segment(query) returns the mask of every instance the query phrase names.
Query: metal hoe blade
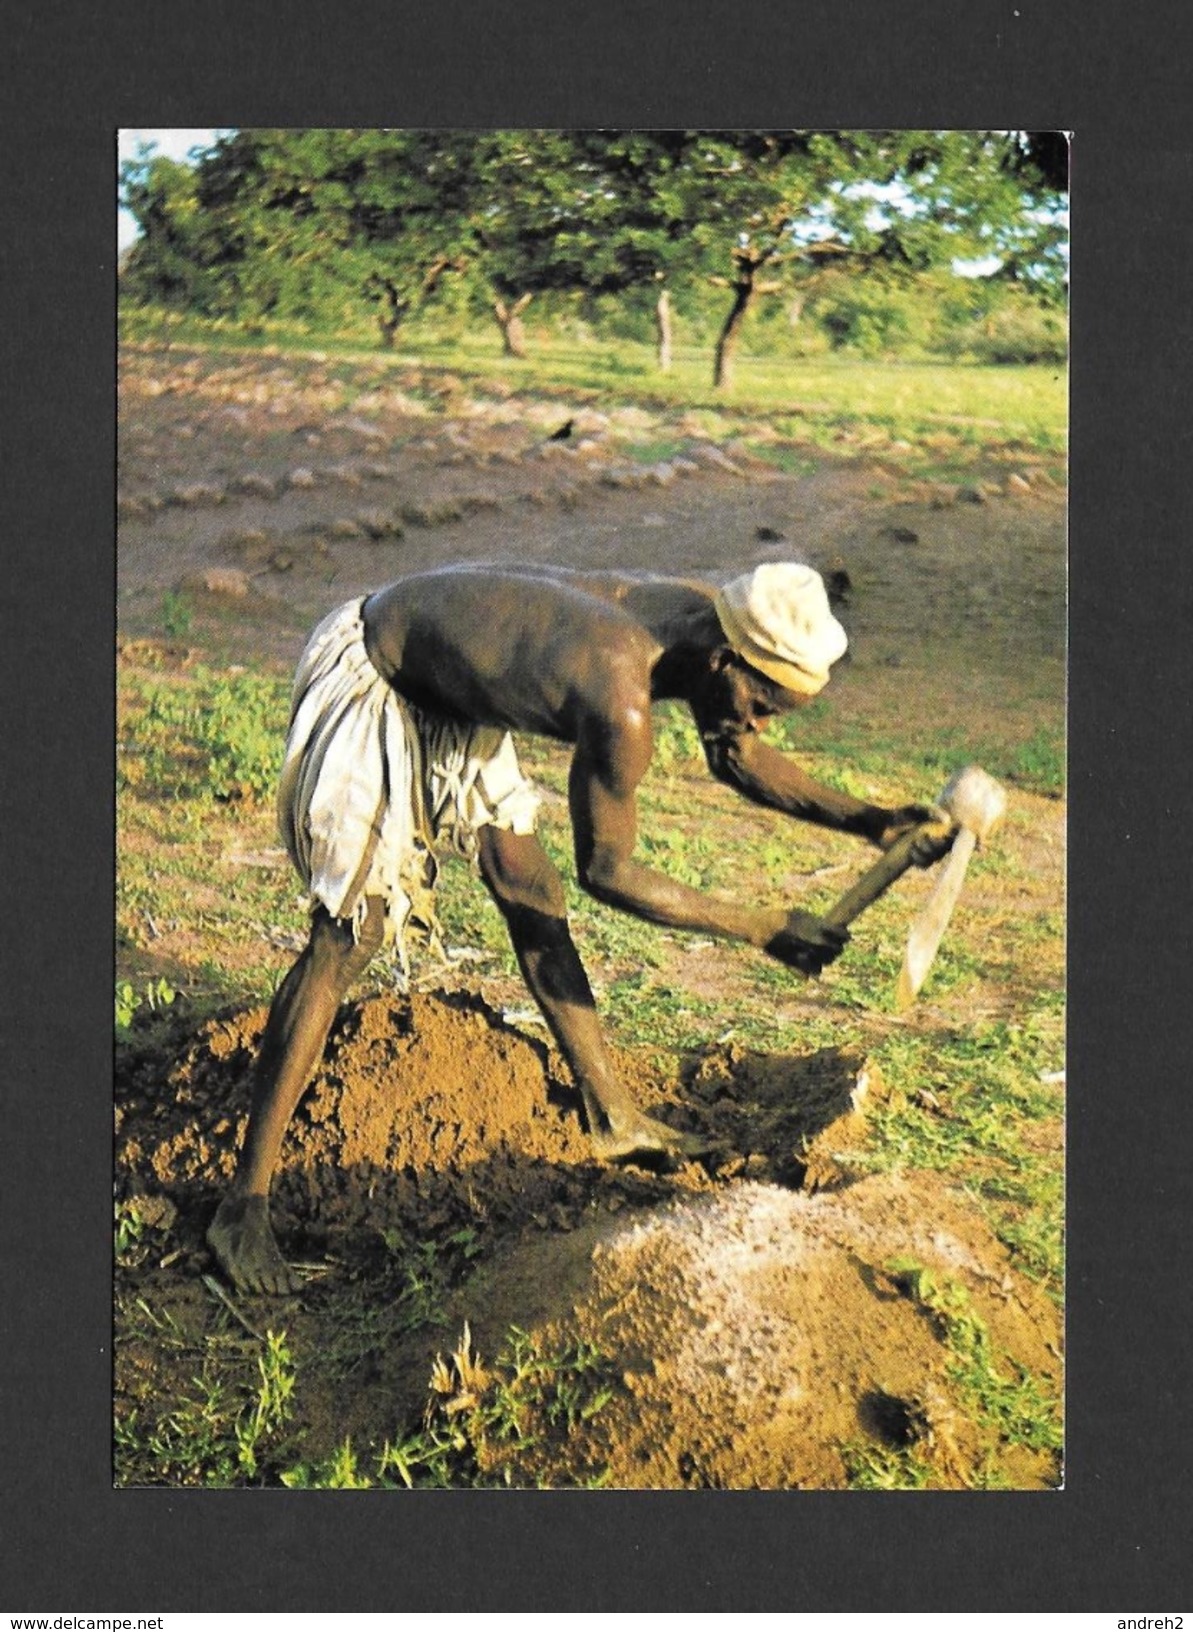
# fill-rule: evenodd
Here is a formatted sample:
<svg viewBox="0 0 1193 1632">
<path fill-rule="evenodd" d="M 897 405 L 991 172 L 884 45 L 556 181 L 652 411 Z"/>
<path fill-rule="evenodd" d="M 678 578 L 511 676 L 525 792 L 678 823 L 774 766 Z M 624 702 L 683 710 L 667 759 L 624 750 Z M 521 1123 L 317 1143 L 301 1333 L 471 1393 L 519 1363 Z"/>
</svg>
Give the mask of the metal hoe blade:
<svg viewBox="0 0 1193 1632">
<path fill-rule="evenodd" d="M 963 827 L 959 832 L 927 903 L 912 928 L 895 993 L 896 1008 L 905 1009 L 914 1001 L 931 965 L 958 898 L 976 842 L 975 833 Z"/>
</svg>

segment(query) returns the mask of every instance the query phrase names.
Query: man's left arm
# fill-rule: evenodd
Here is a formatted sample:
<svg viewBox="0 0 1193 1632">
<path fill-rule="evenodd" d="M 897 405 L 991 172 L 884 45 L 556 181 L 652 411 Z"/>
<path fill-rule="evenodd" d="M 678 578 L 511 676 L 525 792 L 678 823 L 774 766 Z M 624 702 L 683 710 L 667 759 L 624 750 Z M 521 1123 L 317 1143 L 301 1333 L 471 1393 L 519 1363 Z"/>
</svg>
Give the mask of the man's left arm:
<svg viewBox="0 0 1193 1632">
<path fill-rule="evenodd" d="M 916 803 L 892 808 L 860 800 L 816 781 L 785 755 L 764 742 L 755 732 L 742 732 L 706 737 L 704 744 L 707 761 L 712 774 L 751 801 L 818 826 L 856 835 L 886 851 L 904 832 L 933 818 L 933 808 Z M 950 839 L 927 839 L 915 852 L 916 865 L 929 866 L 948 850 Z"/>
</svg>

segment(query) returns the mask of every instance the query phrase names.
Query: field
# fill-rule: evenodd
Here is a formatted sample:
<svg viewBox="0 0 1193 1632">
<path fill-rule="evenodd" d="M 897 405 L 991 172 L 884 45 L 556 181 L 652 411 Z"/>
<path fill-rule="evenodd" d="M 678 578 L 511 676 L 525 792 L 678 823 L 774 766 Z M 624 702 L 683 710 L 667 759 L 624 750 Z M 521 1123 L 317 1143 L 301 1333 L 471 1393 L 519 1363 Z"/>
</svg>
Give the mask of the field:
<svg viewBox="0 0 1193 1632">
<path fill-rule="evenodd" d="M 541 346 L 529 365 L 503 364 L 488 340 L 409 355 L 245 342 L 235 334 L 140 332 L 122 346 L 119 429 L 115 1479 L 123 1485 L 592 1485 L 667 1488 L 1044 1488 L 1061 1480 L 1063 1248 L 1065 515 L 1064 384 L 1048 371 L 742 362 L 734 391 L 714 398 L 693 358 L 660 384 L 644 355 Z M 273 1208 L 286 1253 L 303 1265 L 304 1293 L 287 1301 L 235 1297 L 214 1273 L 202 1237 L 243 1131 L 251 1061 L 269 997 L 304 938 L 305 906 L 277 838 L 271 808 L 293 664 L 313 623 L 334 605 L 415 568 L 459 558 L 648 567 L 716 576 L 790 555 L 837 575 L 853 652 L 821 700 L 771 733 L 820 778 L 884 802 L 932 798 L 956 767 L 977 761 L 1008 786 L 1008 817 L 979 854 L 920 1003 L 898 1014 L 891 999 L 908 927 L 932 880 L 910 876 L 858 923 L 848 952 L 815 984 L 738 947 L 661 933 L 571 893 L 573 929 L 626 1075 L 663 1119 L 719 1138 L 720 1153 L 669 1175 L 590 1162 L 575 1097 L 517 976 L 496 910 L 462 863 L 445 866 L 441 898 L 447 953 L 416 963 L 409 989 L 380 961 L 344 1010 L 287 1140 Z M 656 759 L 642 797 L 641 855 L 707 890 L 825 908 L 870 860 L 855 843 L 748 808 L 706 776 L 689 720 L 660 708 Z M 545 792 L 543 839 L 570 880 L 562 753 L 527 739 L 522 762 Z"/>
</svg>

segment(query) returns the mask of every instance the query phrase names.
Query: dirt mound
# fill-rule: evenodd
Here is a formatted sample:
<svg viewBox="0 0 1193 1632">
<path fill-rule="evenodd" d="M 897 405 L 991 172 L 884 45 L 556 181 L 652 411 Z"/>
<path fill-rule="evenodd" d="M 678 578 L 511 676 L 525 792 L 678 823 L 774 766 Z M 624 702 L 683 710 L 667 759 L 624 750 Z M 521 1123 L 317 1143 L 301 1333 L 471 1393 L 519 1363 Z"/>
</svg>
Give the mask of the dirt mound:
<svg viewBox="0 0 1193 1632">
<path fill-rule="evenodd" d="M 656 1198 L 744 1173 L 794 1184 L 830 1175 L 833 1143 L 849 1131 L 872 1076 L 854 1053 L 826 1050 L 802 1059 L 770 1059 L 714 1045 L 667 1076 L 630 1053 L 621 1057 L 622 1072 L 644 1105 L 671 1124 L 709 1136 L 721 1146 L 704 1166 L 689 1164 L 679 1176 L 609 1171 L 593 1163 L 574 1094 L 553 1052 L 508 1024 L 482 1000 L 467 994 L 416 993 L 369 998 L 342 1008 L 319 1069 L 288 1130 L 274 1192 L 274 1219 L 282 1235 L 296 1233 L 306 1250 L 318 1250 L 335 1234 L 408 1228 L 421 1234 L 458 1215 L 475 1222 L 515 1225 L 546 1217 L 572 1223 L 598 1192 Z M 117 1166 L 126 1194 L 161 1194 L 183 1212 L 202 1210 L 231 1176 L 247 1118 L 252 1070 L 267 1012 L 256 1008 L 208 1021 L 167 1074 L 164 1093 L 151 1068 L 130 1071 L 117 1094 Z"/>
<path fill-rule="evenodd" d="M 917 1273 L 960 1287 L 987 1331 L 997 1364 L 1054 1382 L 1059 1373 L 1057 1312 L 1015 1272 L 969 1200 L 929 1174 L 849 1180 L 834 1154 L 861 1142 L 866 1099 L 883 1090 L 876 1071 L 849 1050 L 774 1057 L 719 1044 L 666 1068 L 630 1053 L 618 1061 L 642 1102 L 663 1119 L 721 1140 L 718 1152 L 673 1174 L 603 1169 L 591 1160 L 576 1101 L 553 1053 L 473 995 L 417 993 L 372 997 L 342 1009 L 316 1077 L 288 1131 L 274 1193 L 274 1221 L 291 1256 L 323 1258 L 323 1274 L 286 1324 L 312 1353 L 341 1332 L 334 1281 L 360 1250 L 383 1241 L 429 1242 L 465 1223 L 485 1236 L 480 1269 L 451 1296 L 444 1323 L 374 1355 L 351 1402 L 309 1399 L 304 1442 L 332 1449 L 347 1420 L 358 1443 L 390 1433 L 396 1415 L 418 1413 L 433 1355 L 468 1323 L 479 1351 L 494 1356 L 512 1325 L 550 1344 L 596 1344 L 620 1379 L 607 1407 L 561 1449 L 522 1469 L 526 1482 L 569 1483 L 585 1467 L 621 1487 L 825 1488 L 845 1485 L 851 1444 L 893 1453 L 914 1446 L 944 1485 L 972 1485 L 991 1442 L 971 1409 L 960 1414 L 941 1315 L 915 1286 Z M 207 1021 L 162 1079 L 149 1054 L 131 1055 L 118 1075 L 118 1190 L 181 1243 L 172 1276 L 204 1266 L 202 1232 L 243 1136 L 263 1009 Z M 1018 1486 L 1054 1483 L 1053 1457 L 1021 1450 L 1012 1456 Z"/>
<path fill-rule="evenodd" d="M 1004 1253 L 965 1198 L 930 1175 L 888 1177 L 867 1178 L 838 1193 L 811 1195 L 744 1180 L 707 1195 L 677 1198 L 639 1218 L 590 1224 L 572 1236 L 529 1243 L 468 1291 L 468 1308 L 492 1309 L 555 1342 L 585 1341 L 618 1358 L 624 1385 L 592 1427 L 585 1459 L 620 1488 L 844 1488 L 851 1460 L 914 1448 L 940 1485 L 963 1488 L 976 1482 L 994 1440 L 958 1402 L 955 1353 L 946 1345 L 938 1314 L 914 1295 L 918 1275 L 950 1287 L 984 1326 L 1008 1381 L 1023 1367 L 1057 1386 L 1056 1313 L 1038 1290 L 1011 1273 Z M 1003 1448 L 1018 1488 L 1044 1487 L 1056 1480 L 1052 1454 Z M 535 1471 L 548 1482 L 565 1470 L 546 1464 Z M 483 1319 L 476 1340 L 488 1337 Z"/>
<path fill-rule="evenodd" d="M 567 1094 L 548 1074 L 546 1049 L 517 1032 L 480 1001 L 415 993 L 410 997 L 375 997 L 341 1010 L 312 1087 L 301 1102 L 286 1139 L 274 1193 L 274 1219 L 282 1235 L 298 1230 L 309 1248 L 337 1231 L 377 1230 L 413 1223 L 431 1229 L 455 1206 L 481 1219 L 503 1220 L 550 1203 L 559 1184 L 558 1171 L 585 1162 L 588 1146 Z M 136 1085 L 118 1100 L 118 1166 L 132 1189 L 160 1190 L 181 1206 L 199 1194 L 205 1202 L 231 1175 L 247 1117 L 252 1070 L 267 1012 L 258 1008 L 209 1021 L 169 1074 L 164 1095 L 151 1084 Z"/>
</svg>

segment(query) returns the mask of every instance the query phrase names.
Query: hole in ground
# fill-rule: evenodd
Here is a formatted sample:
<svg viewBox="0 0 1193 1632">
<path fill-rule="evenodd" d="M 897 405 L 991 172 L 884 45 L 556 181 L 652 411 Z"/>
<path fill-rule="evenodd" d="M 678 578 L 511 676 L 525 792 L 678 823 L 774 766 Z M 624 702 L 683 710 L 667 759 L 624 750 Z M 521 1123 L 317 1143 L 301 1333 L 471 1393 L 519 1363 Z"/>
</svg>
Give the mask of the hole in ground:
<svg viewBox="0 0 1193 1632">
<path fill-rule="evenodd" d="M 859 1402 L 858 1411 L 859 1421 L 866 1432 L 891 1448 L 904 1449 L 923 1439 L 927 1432 L 928 1424 L 923 1408 L 919 1404 L 881 1390 L 872 1390 L 864 1395 Z"/>
</svg>

